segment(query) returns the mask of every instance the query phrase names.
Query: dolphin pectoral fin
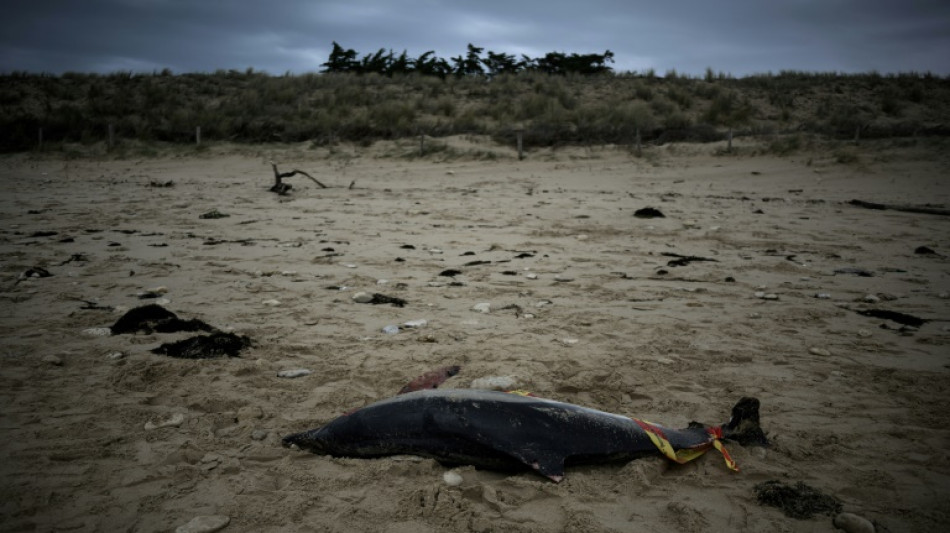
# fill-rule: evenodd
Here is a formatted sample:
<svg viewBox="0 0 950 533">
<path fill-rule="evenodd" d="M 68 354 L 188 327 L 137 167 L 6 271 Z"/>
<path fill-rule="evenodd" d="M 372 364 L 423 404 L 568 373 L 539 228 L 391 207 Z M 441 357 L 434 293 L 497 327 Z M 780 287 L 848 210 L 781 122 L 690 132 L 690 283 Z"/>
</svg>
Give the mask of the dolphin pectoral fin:
<svg viewBox="0 0 950 533">
<path fill-rule="evenodd" d="M 539 457 L 530 462 L 522 460 L 535 471 L 555 482 L 561 482 L 564 478 L 564 457 L 550 454 L 545 456 Z"/>
</svg>

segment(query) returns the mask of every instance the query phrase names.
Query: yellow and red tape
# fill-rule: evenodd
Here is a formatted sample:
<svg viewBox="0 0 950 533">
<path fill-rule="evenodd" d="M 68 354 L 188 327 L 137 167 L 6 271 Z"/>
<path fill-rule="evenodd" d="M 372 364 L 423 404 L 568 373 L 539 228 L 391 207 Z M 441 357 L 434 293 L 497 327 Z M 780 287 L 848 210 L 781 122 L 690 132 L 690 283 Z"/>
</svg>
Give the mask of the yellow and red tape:
<svg viewBox="0 0 950 533">
<path fill-rule="evenodd" d="M 710 427 L 706 430 L 712 438 L 711 442 L 694 448 L 674 450 L 671 444 L 660 427 L 643 420 L 632 418 L 646 433 L 652 442 L 664 456 L 673 461 L 682 464 L 689 462 L 706 453 L 711 445 L 721 453 L 728 468 L 738 473 L 739 468 L 721 442 L 722 432 L 721 427 Z"/>
</svg>

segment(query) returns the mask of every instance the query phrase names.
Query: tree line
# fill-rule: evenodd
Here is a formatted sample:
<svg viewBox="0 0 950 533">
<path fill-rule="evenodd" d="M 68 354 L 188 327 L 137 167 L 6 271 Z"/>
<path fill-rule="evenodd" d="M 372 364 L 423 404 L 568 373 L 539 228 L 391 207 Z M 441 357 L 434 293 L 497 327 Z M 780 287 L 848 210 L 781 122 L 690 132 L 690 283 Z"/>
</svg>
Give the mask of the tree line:
<svg viewBox="0 0 950 533">
<path fill-rule="evenodd" d="M 369 53 L 359 57 L 355 49 L 344 49 L 335 40 L 328 61 L 321 65 L 323 73 L 349 73 L 364 74 L 373 73 L 389 76 L 414 73 L 443 78 L 450 76 L 462 77 L 469 76 L 494 76 L 529 71 L 561 75 L 570 73 L 588 75 L 611 72 L 612 68 L 607 63 L 613 63 L 614 53 L 607 49 L 603 54 L 586 54 L 550 52 L 539 58 L 532 58 L 524 54 L 518 59 L 513 54 L 498 53 L 468 44 L 466 54 L 453 57 L 448 60 L 435 56 L 435 51 L 430 50 L 415 58 L 410 58 L 405 50 L 397 56 L 392 50 L 380 49 L 374 53 Z"/>
</svg>

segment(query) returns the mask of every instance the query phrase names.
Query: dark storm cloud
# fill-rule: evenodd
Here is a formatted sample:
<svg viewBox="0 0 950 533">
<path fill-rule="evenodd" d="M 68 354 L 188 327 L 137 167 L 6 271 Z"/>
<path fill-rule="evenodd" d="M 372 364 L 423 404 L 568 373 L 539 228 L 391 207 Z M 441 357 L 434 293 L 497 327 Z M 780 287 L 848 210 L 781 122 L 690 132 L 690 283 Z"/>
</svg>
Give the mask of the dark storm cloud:
<svg viewBox="0 0 950 533">
<path fill-rule="evenodd" d="M 914 70 L 950 74 L 950 2 L 925 0 L 897 1 L 853 0 L 720 1 L 696 0 L 641 2 L 604 0 L 570 1 L 328 0 L 191 0 L 7 0 L 0 18 L 0 70 L 112 72 L 116 70 L 149 71 L 169 68 L 176 72 L 255 68 L 272 73 L 316 71 L 327 58 L 332 40 L 364 54 L 384 48 L 417 56 L 429 49 L 446 58 L 464 53 L 468 42 L 499 52 L 539 56 L 550 51 L 587 53 L 614 50 L 617 70 L 671 69 L 697 74 L 709 67 L 738 75 L 780 69 L 896 72 Z"/>
</svg>

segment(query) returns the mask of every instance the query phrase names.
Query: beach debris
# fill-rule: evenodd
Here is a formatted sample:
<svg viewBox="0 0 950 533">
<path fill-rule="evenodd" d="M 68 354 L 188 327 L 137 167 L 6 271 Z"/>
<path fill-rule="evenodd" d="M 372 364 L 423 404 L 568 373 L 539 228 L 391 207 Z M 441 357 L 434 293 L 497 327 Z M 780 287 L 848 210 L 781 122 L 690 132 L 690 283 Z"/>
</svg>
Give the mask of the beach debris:
<svg viewBox="0 0 950 533">
<path fill-rule="evenodd" d="M 277 376 L 283 378 L 294 378 L 306 376 L 312 374 L 312 370 L 306 369 L 291 369 L 287 370 L 284 370 L 277 372 Z"/>
<path fill-rule="evenodd" d="M 889 204 L 884 204 L 864 201 L 856 199 L 852 199 L 849 203 L 851 205 L 876 210 L 890 210 L 922 214 L 930 214 L 935 215 L 950 216 L 950 209 L 933 206 L 926 204 L 922 206 Z"/>
<path fill-rule="evenodd" d="M 238 357 L 241 350 L 252 345 L 251 339 L 246 336 L 241 336 L 231 333 L 216 331 L 208 335 L 198 335 L 173 343 L 165 343 L 150 352 L 177 358 L 194 359 L 205 359 L 223 357 Z"/>
<path fill-rule="evenodd" d="M 474 305 L 471 309 L 472 311 L 484 313 L 490 313 L 492 309 L 491 303 L 487 302 L 482 302 Z"/>
<path fill-rule="evenodd" d="M 655 208 L 651 207 L 647 207 L 636 210 L 633 215 L 638 218 L 650 219 L 655 218 L 665 218 L 665 215 L 659 210 Z"/>
<path fill-rule="evenodd" d="M 176 413 L 165 419 L 156 421 L 152 420 L 147 421 L 144 426 L 144 429 L 148 431 L 166 427 L 179 427 L 184 421 L 184 415 L 180 413 Z"/>
<path fill-rule="evenodd" d="M 455 269 L 446 269 L 439 273 L 438 276 L 453 277 L 462 274 L 462 271 Z"/>
<path fill-rule="evenodd" d="M 387 334 L 396 334 L 405 329 L 416 329 L 424 327 L 428 324 L 427 319 L 415 319 L 404 322 L 400 325 L 388 325 L 383 327 L 382 331 Z"/>
<path fill-rule="evenodd" d="M 875 528 L 872 522 L 858 515 L 851 513 L 843 512 L 836 515 L 833 520 L 833 525 L 837 528 L 849 533 L 875 533 Z"/>
<path fill-rule="evenodd" d="M 383 294 L 377 293 L 357 292 L 352 298 L 355 303 L 364 303 L 376 305 L 387 304 L 391 304 L 396 307 L 404 307 L 407 303 L 407 301 L 401 298 L 388 296 Z"/>
<path fill-rule="evenodd" d="M 35 278 L 44 278 L 54 276 L 46 268 L 35 266 L 28 269 L 20 274 L 20 279 Z"/>
<path fill-rule="evenodd" d="M 674 267 L 685 266 L 692 262 L 700 262 L 705 261 L 718 262 L 718 260 L 699 256 L 686 256 L 674 253 L 665 252 L 660 255 L 676 258 L 667 262 L 667 266 Z"/>
<path fill-rule="evenodd" d="M 937 255 L 936 251 L 926 246 L 918 246 L 914 251 L 915 254 L 928 255 Z"/>
<path fill-rule="evenodd" d="M 862 268 L 852 267 L 837 268 L 833 272 L 834 275 L 843 274 L 853 275 L 861 277 L 873 277 L 874 274 L 868 270 Z"/>
<path fill-rule="evenodd" d="M 148 334 L 155 332 L 165 333 L 203 331 L 212 331 L 216 329 L 199 319 L 182 320 L 174 313 L 157 304 L 151 304 L 133 308 L 120 317 L 110 329 L 113 335 L 142 332 Z"/>
<path fill-rule="evenodd" d="M 213 209 L 207 212 L 200 215 L 199 216 L 200 219 L 218 219 L 223 218 L 230 217 L 230 215 L 219 211 L 217 209 Z"/>
<path fill-rule="evenodd" d="M 403 394 L 425 389 L 434 389 L 443 383 L 450 377 L 457 375 L 462 368 L 457 365 L 452 365 L 435 369 L 422 374 L 411 381 L 401 389 L 397 394 Z"/>
<path fill-rule="evenodd" d="M 517 380 L 515 376 L 508 375 L 506 376 L 488 376 L 472 380 L 470 387 L 472 389 L 505 391 L 515 388 Z"/>
<path fill-rule="evenodd" d="M 456 487 L 461 485 L 463 481 L 462 475 L 453 470 L 448 470 L 443 475 L 443 480 L 446 485 L 452 487 Z"/>
<path fill-rule="evenodd" d="M 522 252 L 515 256 L 514 257 L 515 259 L 530 258 L 534 257 L 534 253 L 528 252 Z"/>
<path fill-rule="evenodd" d="M 769 480 L 755 486 L 754 491 L 760 505 L 767 505 L 781 509 L 787 517 L 799 519 L 807 519 L 819 513 L 832 515 L 841 511 L 842 504 L 835 498 L 807 485 L 803 482 L 799 482 L 794 485 L 790 485 L 777 480 Z"/>
<path fill-rule="evenodd" d="M 206 515 L 204 516 L 197 516 L 187 523 L 176 528 L 175 533 L 212 533 L 220 530 L 224 528 L 231 522 L 229 516 L 213 515 Z"/>
<path fill-rule="evenodd" d="M 147 289 L 135 295 L 140 299 L 153 299 L 160 298 L 168 292 L 167 288 L 163 286 Z"/>
<path fill-rule="evenodd" d="M 48 364 L 55 366 L 63 366 L 63 360 L 58 356 L 51 354 L 49 354 L 42 357 L 41 361 Z"/>
<path fill-rule="evenodd" d="M 875 318 L 879 318 L 892 321 L 907 326 L 918 328 L 931 320 L 924 319 L 911 315 L 895 311 L 879 309 L 869 309 L 867 310 L 857 310 L 856 312 L 861 315 Z"/>
<path fill-rule="evenodd" d="M 492 261 L 484 260 L 475 260 L 466 263 L 462 266 L 470 267 L 468 266 L 476 266 L 490 264 L 492 263 Z"/>
<path fill-rule="evenodd" d="M 831 352 L 826 349 L 818 347 L 811 347 L 808 351 L 810 354 L 815 355 L 822 356 L 826 357 L 831 355 Z"/>
<path fill-rule="evenodd" d="M 151 180 L 148 186 L 155 188 L 167 188 L 174 187 L 175 183 L 174 180 L 170 180 L 162 182 L 161 181 Z"/>
<path fill-rule="evenodd" d="M 292 189 L 292 185 L 283 182 L 282 180 L 288 178 L 292 177 L 298 174 L 305 176 L 322 188 L 326 188 L 328 187 L 309 174 L 303 171 L 296 169 L 283 173 L 279 172 L 277 164 L 272 161 L 270 163 L 273 169 L 275 179 L 275 183 L 269 190 L 278 194 L 279 195 L 285 195 Z M 352 189 L 356 181 L 353 181 L 348 188 Z"/>
<path fill-rule="evenodd" d="M 89 258 L 85 254 L 80 253 L 76 254 L 73 254 L 67 259 L 61 262 L 58 266 L 63 266 L 71 262 L 89 262 Z"/>
</svg>

